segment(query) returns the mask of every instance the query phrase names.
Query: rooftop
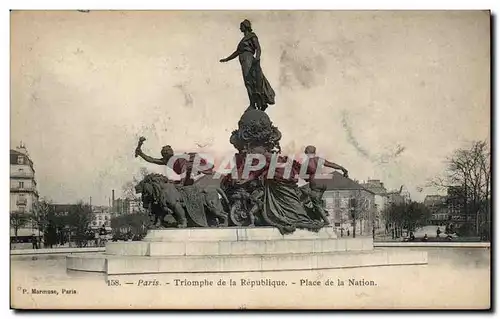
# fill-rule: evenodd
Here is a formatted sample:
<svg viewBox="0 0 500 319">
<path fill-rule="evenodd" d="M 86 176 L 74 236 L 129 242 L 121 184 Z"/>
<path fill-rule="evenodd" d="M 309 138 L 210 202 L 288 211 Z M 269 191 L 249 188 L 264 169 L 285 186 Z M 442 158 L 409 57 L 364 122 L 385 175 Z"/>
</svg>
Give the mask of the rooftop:
<svg viewBox="0 0 500 319">
<path fill-rule="evenodd" d="M 378 195 L 387 195 L 387 190 L 382 182 L 379 181 L 381 180 L 369 180 L 365 183 L 360 184 L 366 189 L 369 190 Z"/>
<path fill-rule="evenodd" d="M 33 163 L 28 154 L 26 153 L 28 152 L 22 152 L 21 150 L 17 149 L 11 149 L 10 152 L 10 164 L 13 165 L 28 165 L 28 164 L 32 167 L 33 167 Z M 18 162 L 18 158 L 19 156 L 23 156 L 26 160 L 27 158 L 28 163 L 20 164 Z"/>
<path fill-rule="evenodd" d="M 316 180 L 318 185 L 326 188 L 326 190 L 363 190 L 373 194 L 375 194 L 373 191 L 364 187 L 360 184 L 353 180 L 349 178 L 344 177 L 342 173 L 336 172 L 331 173 L 323 177 L 332 176 L 329 178 L 325 178 L 317 177 Z"/>
<path fill-rule="evenodd" d="M 445 203 L 447 198 L 446 196 L 436 195 L 427 195 L 424 200 L 424 205 L 430 206 L 432 205 L 441 204 Z"/>
</svg>

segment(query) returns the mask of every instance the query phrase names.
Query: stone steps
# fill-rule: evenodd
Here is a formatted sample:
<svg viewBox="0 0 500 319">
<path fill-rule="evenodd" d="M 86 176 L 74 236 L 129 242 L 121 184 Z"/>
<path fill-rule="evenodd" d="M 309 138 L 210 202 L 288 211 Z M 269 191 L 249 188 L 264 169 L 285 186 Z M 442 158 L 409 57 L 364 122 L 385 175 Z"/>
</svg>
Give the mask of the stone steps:
<svg viewBox="0 0 500 319">
<path fill-rule="evenodd" d="M 226 227 L 224 228 L 196 228 L 176 229 L 176 228 L 157 230 L 150 230 L 147 235 L 143 240 L 145 242 L 189 242 L 212 241 L 239 241 L 270 240 L 274 241 L 285 240 L 323 239 L 337 239 L 337 232 L 332 228 L 325 228 L 321 229 L 317 232 L 310 232 L 312 231 L 297 229 L 293 234 L 282 235 L 275 227 L 256 227 L 252 228 L 236 227 Z"/>
<path fill-rule="evenodd" d="M 212 256 L 208 255 L 200 256 L 185 256 L 181 258 L 177 256 L 121 256 L 105 255 L 83 256 L 67 256 L 67 270 L 105 273 L 109 275 L 142 274 L 181 273 L 257 272 L 324 269 L 382 266 L 397 265 L 420 265 L 427 264 L 427 253 L 419 251 L 410 251 L 394 253 L 383 251 L 365 251 L 355 252 L 344 252 L 316 253 L 293 253 L 277 255 L 242 255 Z"/>
<path fill-rule="evenodd" d="M 106 248 L 106 254 L 111 255 L 136 256 L 197 256 L 208 255 L 212 256 L 221 255 L 243 255 L 254 254 L 261 255 L 272 254 L 276 255 L 294 253 L 319 253 L 348 251 L 354 251 L 373 250 L 373 241 L 369 238 L 357 238 L 355 239 L 308 239 L 300 240 L 294 239 L 272 240 L 217 241 L 159 242 L 123 242 L 107 243 Z"/>
<path fill-rule="evenodd" d="M 419 251 L 407 251 L 394 253 L 386 251 L 377 251 L 373 249 L 373 241 L 371 237 L 346 238 L 337 238 L 335 231 L 331 228 L 325 228 L 317 232 L 298 230 L 288 235 L 283 235 L 275 228 L 269 227 L 247 228 L 227 227 L 229 228 L 203 228 L 152 230 L 142 242 L 115 242 L 107 243 L 105 253 L 92 255 L 67 255 L 67 269 L 73 271 L 102 273 L 108 275 L 199 273 L 265 272 L 327 269 L 400 265 L 418 265 L 427 263 L 427 253 Z"/>
</svg>

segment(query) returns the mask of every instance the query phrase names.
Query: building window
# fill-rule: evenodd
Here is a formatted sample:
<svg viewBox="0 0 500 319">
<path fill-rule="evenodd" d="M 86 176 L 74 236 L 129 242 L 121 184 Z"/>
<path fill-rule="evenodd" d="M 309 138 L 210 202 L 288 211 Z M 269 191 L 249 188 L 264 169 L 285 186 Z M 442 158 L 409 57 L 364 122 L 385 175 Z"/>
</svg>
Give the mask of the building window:
<svg viewBox="0 0 500 319">
<path fill-rule="evenodd" d="M 18 182 L 19 184 L 19 188 L 22 188 L 20 189 L 24 188 L 24 182 L 20 182 L 22 181 Z"/>
<path fill-rule="evenodd" d="M 18 156 L 17 161 L 17 163 L 21 165 L 24 164 L 24 156 Z"/>
<path fill-rule="evenodd" d="M 17 204 L 20 205 L 25 205 L 27 204 L 27 200 L 25 194 L 19 194 L 17 200 Z"/>
</svg>

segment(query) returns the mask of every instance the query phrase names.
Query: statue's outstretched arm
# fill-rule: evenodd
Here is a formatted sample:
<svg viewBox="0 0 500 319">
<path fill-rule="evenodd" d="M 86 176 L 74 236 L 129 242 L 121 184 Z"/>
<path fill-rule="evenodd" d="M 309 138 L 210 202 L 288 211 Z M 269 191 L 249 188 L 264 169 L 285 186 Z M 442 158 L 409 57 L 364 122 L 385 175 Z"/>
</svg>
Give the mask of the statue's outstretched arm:
<svg viewBox="0 0 500 319">
<path fill-rule="evenodd" d="M 139 139 L 137 147 L 135 151 L 135 155 L 136 157 L 139 156 L 149 163 L 151 163 L 159 165 L 165 165 L 164 161 L 161 159 L 156 159 L 147 155 L 146 155 L 143 153 L 141 148 L 143 144 L 146 139 L 145 137 L 141 136 Z"/>
<path fill-rule="evenodd" d="M 338 164 L 331 162 L 327 160 L 325 160 L 324 165 L 325 166 L 329 168 L 330 168 L 338 170 L 342 170 L 345 176 L 347 177 L 347 172 L 349 171 L 342 166 Z"/>
<path fill-rule="evenodd" d="M 165 165 L 164 161 L 161 159 L 154 158 L 143 153 L 141 149 L 137 150 L 137 155 L 144 159 L 146 161 L 150 163 L 156 164 L 159 165 Z"/>
<path fill-rule="evenodd" d="M 237 50 L 235 51 L 228 57 L 220 60 L 220 62 L 227 62 L 232 60 L 239 56 L 239 51 Z"/>
</svg>

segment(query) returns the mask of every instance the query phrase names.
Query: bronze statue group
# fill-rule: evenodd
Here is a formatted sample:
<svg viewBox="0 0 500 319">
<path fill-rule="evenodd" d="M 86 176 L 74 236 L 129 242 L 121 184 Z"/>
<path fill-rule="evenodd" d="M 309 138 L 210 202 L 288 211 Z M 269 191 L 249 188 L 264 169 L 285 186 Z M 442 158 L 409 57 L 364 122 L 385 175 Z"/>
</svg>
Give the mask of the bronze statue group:
<svg viewBox="0 0 500 319">
<path fill-rule="evenodd" d="M 220 182 L 218 187 L 200 187 L 195 182 L 201 176 L 218 174 L 212 165 L 208 165 L 204 159 L 199 159 L 197 153 L 174 154 L 172 147 L 168 145 L 161 148 L 161 158 L 154 158 L 144 154 L 141 147 L 146 138 L 140 138 L 135 154 L 150 163 L 168 166 L 182 178 L 177 182 L 159 174 L 149 174 L 136 187 L 136 192 L 141 194 L 143 206 L 148 209 L 154 220 L 152 227 L 158 228 L 171 227 L 225 227 L 232 226 L 247 227 L 272 226 L 277 228 L 284 234 L 293 232 L 296 228 L 317 231 L 329 224 L 328 216 L 323 206 L 322 198 L 324 190 L 317 182 L 318 172 L 322 166 L 342 171 L 347 178 L 348 172 L 344 167 L 317 157 L 314 145 L 307 146 L 304 151 L 305 160 L 300 162 L 282 155 L 279 143 L 282 134 L 272 123 L 265 111 L 268 106 L 275 104 L 275 93 L 262 71 L 260 64 L 261 50 L 257 36 L 252 30 L 250 21 L 245 20 L 239 25 L 243 36 L 236 49 L 229 57 L 220 60 L 220 62 L 227 62 L 238 57 L 241 65 L 244 83 L 247 91 L 250 104 L 239 121 L 238 128 L 232 132 L 230 143 L 238 150 L 233 159 L 236 165 L 233 171 L 218 178 Z M 244 174 L 245 168 L 252 164 L 258 154 L 263 160 L 263 164 L 249 174 Z M 298 178 L 302 171 L 306 173 L 305 181 L 309 183 L 302 187 L 298 187 Z M 286 163 L 291 164 L 287 169 Z"/>
</svg>

